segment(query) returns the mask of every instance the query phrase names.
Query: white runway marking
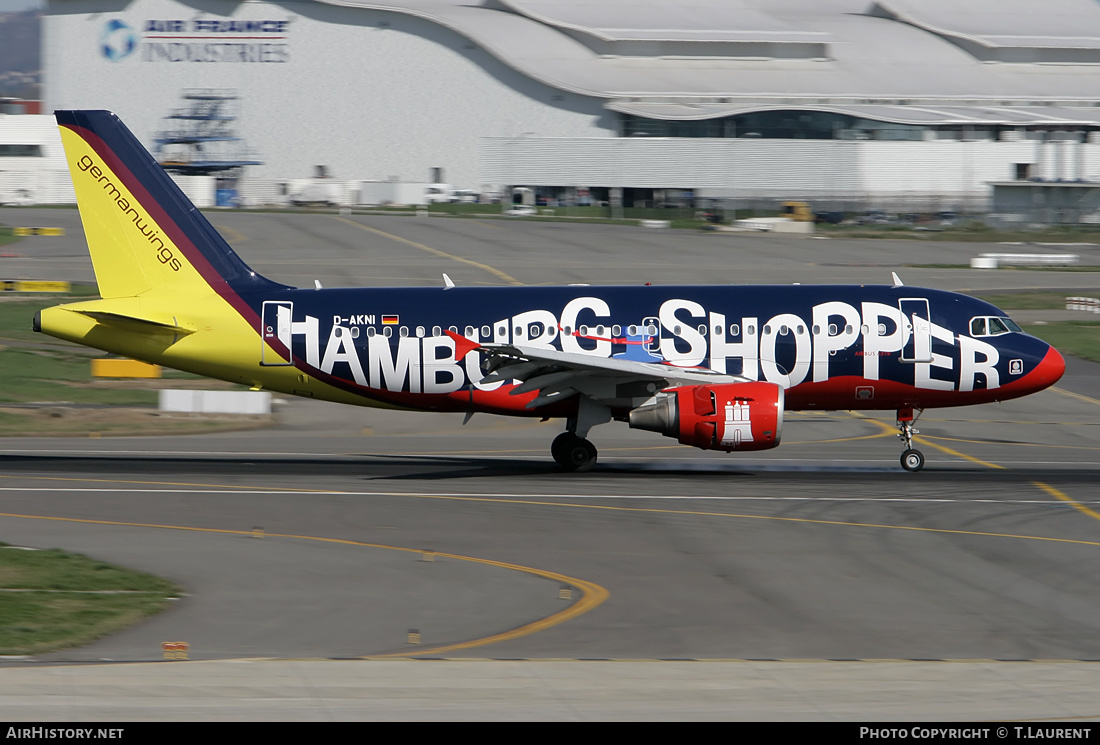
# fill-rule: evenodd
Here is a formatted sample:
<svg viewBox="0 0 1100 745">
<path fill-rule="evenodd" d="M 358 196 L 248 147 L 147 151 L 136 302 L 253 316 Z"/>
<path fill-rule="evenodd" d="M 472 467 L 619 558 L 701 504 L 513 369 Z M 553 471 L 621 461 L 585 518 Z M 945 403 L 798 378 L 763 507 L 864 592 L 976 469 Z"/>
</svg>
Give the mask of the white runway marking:
<svg viewBox="0 0 1100 745">
<path fill-rule="evenodd" d="M 215 494 L 323 496 L 406 497 L 431 497 L 465 499 L 546 499 L 678 501 L 779 502 L 825 502 L 846 503 L 853 502 L 943 504 L 995 504 L 1061 506 L 1048 500 L 1034 499 L 942 498 L 888 497 L 770 496 L 704 496 L 682 495 L 642 495 L 632 494 L 616 495 L 536 493 L 470 493 L 375 491 L 234 488 L 183 488 L 175 487 L 132 489 L 89 487 L 9 487 L 0 487 L 0 492 L 90 493 L 135 494 Z M 1096 504 L 1100 503 L 1077 500 L 1080 504 Z"/>
</svg>

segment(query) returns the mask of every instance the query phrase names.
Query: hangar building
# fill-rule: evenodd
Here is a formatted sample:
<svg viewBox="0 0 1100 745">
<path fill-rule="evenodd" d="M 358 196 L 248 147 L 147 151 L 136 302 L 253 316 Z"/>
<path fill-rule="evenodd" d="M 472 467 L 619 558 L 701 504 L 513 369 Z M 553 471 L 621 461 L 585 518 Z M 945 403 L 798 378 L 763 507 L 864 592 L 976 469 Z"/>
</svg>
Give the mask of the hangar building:
<svg viewBox="0 0 1100 745">
<path fill-rule="evenodd" d="M 239 97 L 238 131 L 265 165 L 249 167 L 246 181 L 259 200 L 289 179 L 312 176 L 321 165 L 336 179 L 441 181 L 478 191 L 523 184 L 566 200 L 597 196 L 648 204 L 685 196 L 795 199 L 905 209 L 978 209 L 988 206 L 992 181 L 1100 181 L 1100 5 L 1092 0 L 725 0 L 329 0 L 48 0 L 43 41 L 46 107 L 113 109 L 149 145 L 186 89 L 232 89 Z"/>
</svg>

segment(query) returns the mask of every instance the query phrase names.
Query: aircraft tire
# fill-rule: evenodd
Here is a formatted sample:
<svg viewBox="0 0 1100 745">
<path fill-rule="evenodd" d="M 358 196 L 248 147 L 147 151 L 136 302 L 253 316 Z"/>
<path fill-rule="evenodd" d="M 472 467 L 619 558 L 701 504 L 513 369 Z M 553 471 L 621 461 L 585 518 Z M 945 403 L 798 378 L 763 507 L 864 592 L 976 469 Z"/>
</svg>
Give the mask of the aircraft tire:
<svg viewBox="0 0 1100 745">
<path fill-rule="evenodd" d="M 595 465 L 597 458 L 597 450 L 590 442 L 571 433 L 566 432 L 556 438 L 551 448 L 551 452 L 555 460 L 567 471 L 582 473 L 591 470 Z"/>
<path fill-rule="evenodd" d="M 913 472 L 918 472 L 924 467 L 925 461 L 925 457 L 921 451 L 914 449 L 907 449 L 902 453 L 900 461 L 903 468 L 908 471 Z"/>
<path fill-rule="evenodd" d="M 567 452 L 567 456 L 569 460 L 567 467 L 570 470 L 579 473 L 590 471 L 595 465 L 597 458 L 597 451 L 594 445 L 587 440 L 582 438 L 577 438 L 576 442 Z"/>
<path fill-rule="evenodd" d="M 578 438 L 572 432 L 563 432 L 556 437 L 552 443 L 551 448 L 551 454 L 554 460 L 563 467 L 568 467 L 568 462 L 567 453 L 569 448 Z"/>
</svg>

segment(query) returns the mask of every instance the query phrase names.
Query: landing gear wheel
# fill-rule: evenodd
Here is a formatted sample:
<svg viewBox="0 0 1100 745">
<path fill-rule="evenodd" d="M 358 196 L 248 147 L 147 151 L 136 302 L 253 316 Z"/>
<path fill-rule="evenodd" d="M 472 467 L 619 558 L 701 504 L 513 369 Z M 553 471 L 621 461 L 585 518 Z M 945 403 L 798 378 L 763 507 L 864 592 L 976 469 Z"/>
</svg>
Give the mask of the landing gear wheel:
<svg viewBox="0 0 1100 745">
<path fill-rule="evenodd" d="M 590 442 L 571 433 L 567 432 L 558 436 L 551 445 L 551 453 L 557 463 L 562 466 L 565 470 L 575 472 L 587 472 L 593 468 L 597 459 L 597 450 Z"/>
<path fill-rule="evenodd" d="M 899 430 L 898 436 L 905 447 L 900 459 L 901 464 L 904 469 L 911 472 L 918 472 L 924 467 L 925 459 L 922 452 L 913 448 L 914 436 L 919 433 L 914 424 L 924 410 L 905 407 L 897 410 L 897 423 Z"/>
<path fill-rule="evenodd" d="M 575 443 L 565 451 L 567 460 L 566 469 L 580 473 L 590 471 L 594 466 L 597 459 L 597 450 L 590 442 L 582 438 L 576 438 Z"/>
<path fill-rule="evenodd" d="M 556 462 L 563 467 L 567 465 L 566 451 L 573 441 L 578 439 L 573 433 L 567 432 L 563 432 L 556 437 L 552 443 L 551 448 L 551 455 Z"/>
<path fill-rule="evenodd" d="M 918 472 L 923 468 L 925 461 L 924 455 L 921 451 L 914 449 L 908 449 L 903 452 L 900 460 L 903 468 L 908 471 L 913 472 Z"/>
</svg>

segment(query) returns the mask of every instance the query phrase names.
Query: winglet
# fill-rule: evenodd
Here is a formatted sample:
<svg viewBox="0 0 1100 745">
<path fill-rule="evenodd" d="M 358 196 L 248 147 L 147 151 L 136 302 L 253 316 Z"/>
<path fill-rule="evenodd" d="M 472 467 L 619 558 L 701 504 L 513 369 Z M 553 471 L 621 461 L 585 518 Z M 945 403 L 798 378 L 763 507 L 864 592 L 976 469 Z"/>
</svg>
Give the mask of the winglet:
<svg viewBox="0 0 1100 745">
<path fill-rule="evenodd" d="M 445 333 L 455 342 L 455 361 L 457 362 L 463 359 L 468 353 L 477 349 L 481 346 L 479 343 L 468 339 L 448 329 Z"/>
</svg>

